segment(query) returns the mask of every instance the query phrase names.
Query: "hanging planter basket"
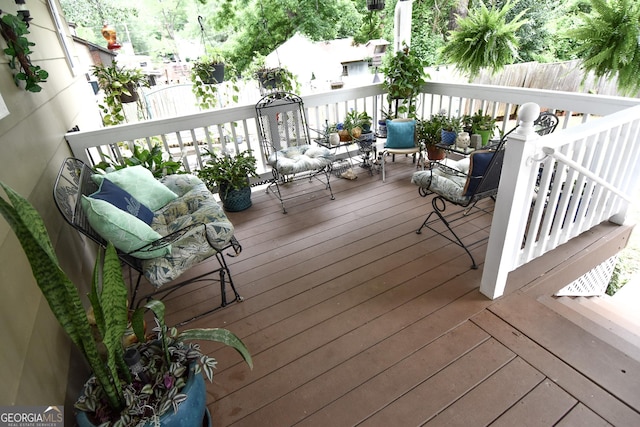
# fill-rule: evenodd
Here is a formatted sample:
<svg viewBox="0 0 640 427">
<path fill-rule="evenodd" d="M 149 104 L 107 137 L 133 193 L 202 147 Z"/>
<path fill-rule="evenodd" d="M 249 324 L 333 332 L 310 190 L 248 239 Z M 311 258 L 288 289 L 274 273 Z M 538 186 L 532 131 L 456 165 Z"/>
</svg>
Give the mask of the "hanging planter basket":
<svg viewBox="0 0 640 427">
<path fill-rule="evenodd" d="M 281 83 L 280 73 L 278 69 L 270 69 L 268 70 L 258 71 L 257 76 L 261 87 L 266 90 L 273 90 L 279 87 Z"/>
<path fill-rule="evenodd" d="M 382 10 L 385 8 L 385 1 L 383 0 L 367 0 L 367 8 L 369 11 L 373 11 Z"/>
<path fill-rule="evenodd" d="M 132 83 L 125 84 L 127 89 L 131 95 L 121 94 L 120 97 L 120 101 L 123 103 L 131 103 L 136 102 L 139 98 L 136 85 Z"/>
<path fill-rule="evenodd" d="M 203 79 L 203 83 L 208 84 L 218 84 L 224 82 L 225 63 L 211 64 L 211 69 L 208 73 L 207 72 L 208 76 L 207 80 Z"/>
</svg>

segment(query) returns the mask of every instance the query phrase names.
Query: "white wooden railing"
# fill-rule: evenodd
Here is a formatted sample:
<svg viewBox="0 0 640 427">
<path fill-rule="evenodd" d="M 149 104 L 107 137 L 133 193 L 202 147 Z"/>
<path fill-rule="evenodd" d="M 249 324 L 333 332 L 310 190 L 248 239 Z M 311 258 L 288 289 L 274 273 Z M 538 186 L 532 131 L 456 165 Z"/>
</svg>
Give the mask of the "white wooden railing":
<svg viewBox="0 0 640 427">
<path fill-rule="evenodd" d="M 530 127 L 523 126 L 507 140 L 505 157 L 483 272 L 481 292 L 493 299 L 502 295 L 509 272 L 564 243 L 604 221 L 622 224 L 638 182 L 640 167 L 640 105 L 605 116 L 605 118 L 541 137 Z M 537 117 L 540 107 L 536 104 L 530 104 L 533 111 L 527 119 L 531 123 Z"/>
<path fill-rule="evenodd" d="M 481 108 L 498 119 L 501 132 L 516 125 L 516 116 L 522 104 L 535 103 L 542 109 L 557 113 L 561 119 L 559 129 L 551 135 L 540 137 L 535 134 L 514 134 L 507 146 L 503 173 L 483 275 L 481 292 L 494 299 L 502 294 L 508 272 L 567 241 L 610 217 L 624 217 L 628 202 L 580 171 L 545 154 L 551 152 L 560 153 L 626 194 L 634 184 L 639 168 L 638 106 L 640 101 L 636 99 L 508 87 L 466 84 L 431 83 L 425 85 L 418 103 L 418 116 L 425 117 L 443 111 L 448 115 L 459 116 L 472 113 Z M 250 104 L 164 119 L 71 133 L 65 135 L 74 155 L 92 165 L 108 158 L 118 160 L 128 155 L 133 144 L 160 145 L 173 160 L 181 159 L 187 172 L 202 168 L 206 150 L 216 153 L 222 151 L 236 152 L 251 149 L 258 154 L 258 172 L 267 175 L 262 150 L 258 142 L 254 104 Z M 377 121 L 387 104 L 380 84 L 303 96 L 309 124 L 312 129 L 322 129 L 326 121 L 339 122 L 350 109 L 365 110 Z"/>
</svg>

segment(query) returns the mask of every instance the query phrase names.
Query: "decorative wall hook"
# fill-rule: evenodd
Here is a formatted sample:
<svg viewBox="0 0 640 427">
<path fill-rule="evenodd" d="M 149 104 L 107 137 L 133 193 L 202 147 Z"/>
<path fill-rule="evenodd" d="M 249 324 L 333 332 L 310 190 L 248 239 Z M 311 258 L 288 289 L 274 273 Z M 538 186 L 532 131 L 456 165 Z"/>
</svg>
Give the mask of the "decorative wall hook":
<svg viewBox="0 0 640 427">
<path fill-rule="evenodd" d="M 28 28 L 30 22 L 33 18 L 30 17 L 30 12 L 26 7 L 26 0 L 15 0 L 15 3 L 18 5 L 18 9 L 17 14 L 22 20 Z"/>
</svg>

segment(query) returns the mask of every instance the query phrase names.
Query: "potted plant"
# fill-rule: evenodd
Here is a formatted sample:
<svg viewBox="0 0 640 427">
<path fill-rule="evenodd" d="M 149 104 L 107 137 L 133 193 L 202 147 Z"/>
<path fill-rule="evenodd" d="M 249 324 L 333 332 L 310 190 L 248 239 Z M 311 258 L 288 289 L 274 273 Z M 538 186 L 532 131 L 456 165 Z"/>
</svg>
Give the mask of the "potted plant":
<svg viewBox="0 0 640 427">
<path fill-rule="evenodd" d="M 199 80 L 205 84 L 216 84 L 223 83 L 225 78 L 225 59 L 221 52 L 215 51 L 210 51 L 209 53 L 200 57 L 192 64 L 191 73 L 192 82 L 193 80 L 194 74 Z"/>
<path fill-rule="evenodd" d="M 256 166 L 257 160 L 253 155 L 251 150 L 246 150 L 233 156 L 226 153 L 220 156 L 207 152 L 211 157 L 206 163 L 204 167 L 197 172 L 198 175 L 210 190 L 217 186 L 219 195 L 225 210 L 234 212 L 244 210 L 248 208 L 252 205 L 251 198 L 251 191 L 249 177 L 257 177 Z"/>
<path fill-rule="evenodd" d="M 567 36 L 577 43 L 572 53 L 582 59 L 581 67 L 584 71 L 582 83 L 585 83 L 591 72 L 598 78 L 605 77 L 610 81 L 615 76 L 618 89 L 625 96 L 636 97 L 640 89 L 640 79 L 638 79 L 638 58 L 640 54 L 640 42 L 638 42 L 640 35 L 638 24 L 640 20 L 640 8 L 637 2 L 632 0 L 617 0 L 613 1 L 592 1 L 590 5 L 592 9 L 591 13 L 580 14 L 581 21 L 576 27 L 569 30 Z"/>
<path fill-rule="evenodd" d="M 157 320 L 157 335 L 153 341 L 145 342 L 144 329 L 145 308 L 139 308 L 130 318 L 127 301 L 127 288 L 124 282 L 119 258 L 112 244 L 107 245 L 103 262 L 98 255 L 89 297 L 93 310 L 97 331 L 93 330 L 77 289 L 61 268 L 42 218 L 31 204 L 4 183 L 0 182 L 9 200 L 0 197 L 0 211 L 15 233 L 30 263 L 35 279 L 58 322 L 85 357 L 93 373 L 76 405 L 79 410 L 78 421 L 81 426 L 86 419 L 97 424 L 139 425 L 158 422 L 166 426 L 169 418 L 190 420 L 194 425 L 202 422 L 205 411 L 206 391 L 203 386 L 202 371 L 211 379 L 215 360 L 201 354 L 197 345 L 187 344 L 186 341 L 201 339 L 221 342 L 238 350 L 248 365 L 252 366 L 251 358 L 244 344 L 230 331 L 222 329 L 197 329 L 181 332 L 167 328 L 164 322 L 164 305 L 158 301 L 151 301 L 146 305 L 154 314 Z M 122 341 L 130 319 L 140 343 L 126 349 Z M 191 408 L 190 404 L 194 401 L 199 404 Z"/>
<path fill-rule="evenodd" d="M 526 10 L 519 13 L 510 21 L 506 22 L 506 16 L 513 7 L 515 3 L 509 0 L 500 9 L 494 8 L 488 9 L 482 1 L 479 8 L 470 8 L 467 16 L 463 18 L 457 18 L 457 30 L 451 31 L 449 40 L 445 45 L 442 51 L 442 55 L 448 63 L 454 63 L 457 69 L 466 74 L 472 79 L 476 77 L 483 68 L 489 68 L 494 73 L 500 71 L 505 65 L 513 63 L 517 57 L 518 45 L 517 30 L 528 21 L 521 19 Z"/>
<path fill-rule="evenodd" d="M 493 135 L 496 128 L 496 119 L 490 115 L 484 114 L 482 108 L 472 115 L 466 117 L 465 125 L 471 129 L 471 133 L 481 135 L 482 139 L 482 145 L 485 146 Z"/>
<path fill-rule="evenodd" d="M 425 65 L 422 59 L 417 56 L 405 43 L 402 49 L 398 50 L 392 57 L 385 58 L 385 63 L 381 69 L 385 76 L 383 83 L 383 88 L 387 92 L 388 108 L 389 115 L 394 119 L 402 115 L 415 116 L 416 107 L 415 103 L 415 99 L 430 76 L 424 72 Z"/>
<path fill-rule="evenodd" d="M 439 119 L 441 122 L 441 140 L 443 144 L 450 145 L 454 143 L 458 134 L 462 129 L 462 119 L 459 117 L 448 117 L 445 115 L 438 115 Z"/>
<path fill-rule="evenodd" d="M 227 80 L 231 81 L 232 89 L 237 93 L 239 90 L 236 84 L 236 78 L 234 69 L 229 63 L 228 65 L 220 52 L 213 52 L 212 53 L 201 57 L 193 63 L 190 74 L 190 78 L 192 82 L 192 91 L 198 100 L 199 105 L 201 109 L 208 109 L 213 108 L 217 105 L 218 99 L 219 84 L 225 82 L 225 71 L 226 69 Z M 237 101 L 237 95 L 234 95 L 233 99 Z"/>
<path fill-rule="evenodd" d="M 330 124 L 327 120 L 325 124 L 324 134 L 324 138 L 326 142 L 330 145 L 338 145 L 340 141 L 340 136 L 338 132 L 337 124 L 333 123 Z"/>
<path fill-rule="evenodd" d="M 0 19 L 0 34 L 4 39 L 7 45 L 3 51 L 9 58 L 8 62 L 9 66 L 14 72 L 14 82 L 19 86 L 21 81 L 25 81 L 24 89 L 30 92 L 39 92 L 43 89 L 39 84 L 45 82 L 49 75 L 47 71 L 32 63 L 29 56 L 32 52 L 31 47 L 35 46 L 34 42 L 27 39 L 26 35 L 30 33 L 28 29 L 28 25 L 20 14 L 14 15 L 4 13 Z"/>
<path fill-rule="evenodd" d="M 266 58 L 257 52 L 255 52 L 255 56 L 250 67 L 252 74 L 259 82 L 262 89 L 269 91 L 275 90 L 296 93 L 300 91 L 300 86 L 295 75 L 285 67 L 266 67 Z"/>
<path fill-rule="evenodd" d="M 429 119 L 423 119 L 417 120 L 416 127 L 416 136 L 418 140 L 427 150 L 427 155 L 430 160 L 441 160 L 445 158 L 445 153 L 444 149 L 438 147 L 435 145 L 441 142 L 442 116 L 438 115 L 434 115 Z"/>
<path fill-rule="evenodd" d="M 363 132 L 371 132 L 372 119 L 366 111 L 360 112 L 352 110 L 347 113 L 343 122 L 343 130 L 348 133 L 349 139 L 346 140 L 356 139 L 360 138 Z"/>
<path fill-rule="evenodd" d="M 129 69 L 122 67 L 118 67 L 117 61 L 113 60 L 111 66 L 106 66 L 99 64 L 92 67 L 92 73 L 97 79 L 98 85 L 104 92 L 104 96 L 103 103 L 99 104 L 99 108 L 103 111 L 103 123 L 106 125 L 114 125 L 123 123 L 126 119 L 122 103 L 136 102 L 140 100 L 136 89 L 141 85 L 147 87 L 149 86 L 147 79 L 140 69 Z M 138 103 L 139 110 L 142 110 L 142 106 Z"/>
<path fill-rule="evenodd" d="M 164 154 L 160 144 L 156 140 L 151 149 L 145 148 L 139 144 L 133 143 L 133 151 L 131 157 L 121 159 L 123 163 L 114 162 L 109 156 L 105 154 L 105 160 L 95 165 L 95 169 L 99 169 L 106 171 L 109 169 L 118 170 L 126 167 L 140 165 L 151 171 L 156 178 L 160 178 L 164 176 L 179 173 L 185 173 L 181 170 L 184 165 L 179 161 L 175 161 L 168 154 L 167 159 L 163 158 Z"/>
</svg>

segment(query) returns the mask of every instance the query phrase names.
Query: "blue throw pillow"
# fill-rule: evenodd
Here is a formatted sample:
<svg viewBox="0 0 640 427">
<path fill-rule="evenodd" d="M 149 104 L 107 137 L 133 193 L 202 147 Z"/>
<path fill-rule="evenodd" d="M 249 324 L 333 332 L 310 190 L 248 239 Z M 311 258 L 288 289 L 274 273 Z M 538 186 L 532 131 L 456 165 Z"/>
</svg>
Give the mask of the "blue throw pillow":
<svg viewBox="0 0 640 427">
<path fill-rule="evenodd" d="M 415 135 L 415 128 L 416 124 L 415 120 L 404 120 L 400 121 L 392 120 L 387 120 L 387 139 L 385 147 L 390 148 L 412 148 L 416 145 L 414 141 Z"/>
<path fill-rule="evenodd" d="M 98 191 L 90 195 L 91 198 L 105 201 L 122 210 L 136 217 L 149 225 L 152 222 L 154 214 L 151 210 L 136 199 L 130 194 L 107 179 L 105 177 L 102 182 Z"/>
<path fill-rule="evenodd" d="M 466 184 L 463 190 L 463 197 L 471 197 L 475 192 L 487 169 L 495 153 L 497 152 L 488 150 L 480 150 L 472 153 L 470 157 L 470 167 Z"/>
</svg>

